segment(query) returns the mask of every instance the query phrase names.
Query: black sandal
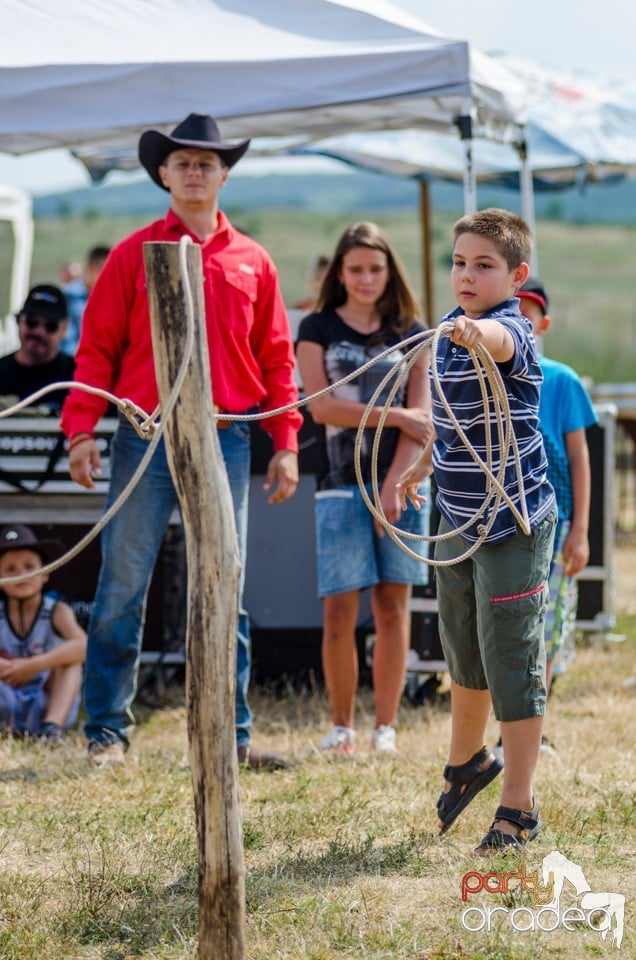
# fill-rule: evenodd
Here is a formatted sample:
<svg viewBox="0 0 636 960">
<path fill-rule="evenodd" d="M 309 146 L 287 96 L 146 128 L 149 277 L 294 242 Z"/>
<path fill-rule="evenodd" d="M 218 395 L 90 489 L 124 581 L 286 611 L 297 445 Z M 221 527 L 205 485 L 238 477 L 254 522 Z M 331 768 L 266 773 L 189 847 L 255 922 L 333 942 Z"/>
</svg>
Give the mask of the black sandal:
<svg viewBox="0 0 636 960">
<path fill-rule="evenodd" d="M 503 764 L 495 757 L 491 764 L 482 770 L 480 769 L 489 756 L 490 752 L 485 745 L 469 760 L 463 764 L 456 766 L 446 765 L 443 772 L 444 779 L 451 783 L 451 788 L 446 792 L 442 792 L 437 802 L 437 812 L 442 825 L 439 834 L 443 834 L 454 822 L 460 814 L 476 795 L 492 781 L 503 769 Z"/>
<path fill-rule="evenodd" d="M 532 811 L 526 811 L 500 806 L 496 809 L 494 821 L 490 829 L 473 853 L 478 856 L 485 856 L 499 852 L 508 852 L 521 853 L 529 842 L 536 838 L 540 832 L 542 824 L 541 824 L 539 803 L 535 801 Z M 518 828 L 514 834 L 509 834 L 494 828 L 494 823 L 499 820 L 505 820 Z"/>
</svg>

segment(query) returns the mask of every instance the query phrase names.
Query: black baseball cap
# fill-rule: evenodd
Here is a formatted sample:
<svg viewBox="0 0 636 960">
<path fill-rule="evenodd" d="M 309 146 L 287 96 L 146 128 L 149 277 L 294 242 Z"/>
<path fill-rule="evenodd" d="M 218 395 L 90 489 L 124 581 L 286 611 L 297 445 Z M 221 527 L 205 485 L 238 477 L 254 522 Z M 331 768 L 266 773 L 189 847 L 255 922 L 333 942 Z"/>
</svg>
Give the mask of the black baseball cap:
<svg viewBox="0 0 636 960">
<path fill-rule="evenodd" d="M 517 292 L 517 297 L 521 298 L 524 297 L 533 300 L 539 304 L 545 314 L 547 312 L 549 304 L 549 299 L 544 287 L 540 280 L 535 277 L 528 277 L 525 283 L 521 286 Z"/>
<path fill-rule="evenodd" d="M 30 291 L 19 315 L 35 315 L 54 320 L 61 321 L 68 318 L 68 309 L 66 297 L 60 288 L 54 285 L 44 284 L 35 286 Z"/>
</svg>

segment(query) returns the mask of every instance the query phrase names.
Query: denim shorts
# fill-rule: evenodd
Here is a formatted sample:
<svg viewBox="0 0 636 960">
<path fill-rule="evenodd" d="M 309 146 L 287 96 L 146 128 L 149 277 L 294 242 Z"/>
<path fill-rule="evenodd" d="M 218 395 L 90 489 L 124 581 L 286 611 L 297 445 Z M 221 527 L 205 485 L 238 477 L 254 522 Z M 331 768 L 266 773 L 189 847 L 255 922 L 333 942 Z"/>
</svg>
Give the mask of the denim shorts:
<svg viewBox="0 0 636 960">
<path fill-rule="evenodd" d="M 357 485 L 320 491 L 315 494 L 315 507 L 318 574 L 318 591 L 321 598 L 329 595 L 361 589 L 383 582 L 419 585 L 428 583 L 428 565 L 407 555 L 386 533 L 380 538 L 375 532 L 373 518 Z M 396 526 L 401 530 L 418 535 L 428 535 L 429 505 L 427 500 L 418 512 L 410 503 Z M 407 540 L 406 545 L 421 557 L 427 557 L 429 550 L 428 541 Z M 420 492 L 429 497 L 428 483 L 420 485 Z M 373 502 L 371 485 L 366 489 Z"/>
<path fill-rule="evenodd" d="M 493 545 L 483 544 L 467 559 L 449 566 L 436 568 L 440 638 L 451 678 L 462 687 L 490 691 L 495 715 L 498 721 L 516 721 L 544 714 L 546 701 L 544 629 L 548 600 L 548 581 L 556 519 L 555 510 L 527 536 L 518 529 L 514 537 Z M 462 554 L 467 544 L 458 537 L 436 542 L 435 559 L 447 560 Z M 442 535 L 451 529 L 443 517 L 438 531 Z"/>
</svg>

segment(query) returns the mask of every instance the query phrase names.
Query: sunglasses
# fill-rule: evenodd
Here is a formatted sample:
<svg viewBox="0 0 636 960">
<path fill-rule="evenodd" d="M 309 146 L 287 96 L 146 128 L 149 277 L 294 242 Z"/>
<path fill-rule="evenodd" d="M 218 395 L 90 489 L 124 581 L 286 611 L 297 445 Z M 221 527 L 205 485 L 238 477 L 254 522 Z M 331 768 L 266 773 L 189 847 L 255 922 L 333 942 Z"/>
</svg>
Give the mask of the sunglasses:
<svg viewBox="0 0 636 960">
<path fill-rule="evenodd" d="M 25 326 L 30 330 L 34 330 L 42 325 L 45 328 L 46 332 L 51 334 L 56 332 L 59 328 L 61 321 L 56 319 L 48 318 L 44 318 L 36 316 L 27 316 L 23 318 Z"/>
</svg>

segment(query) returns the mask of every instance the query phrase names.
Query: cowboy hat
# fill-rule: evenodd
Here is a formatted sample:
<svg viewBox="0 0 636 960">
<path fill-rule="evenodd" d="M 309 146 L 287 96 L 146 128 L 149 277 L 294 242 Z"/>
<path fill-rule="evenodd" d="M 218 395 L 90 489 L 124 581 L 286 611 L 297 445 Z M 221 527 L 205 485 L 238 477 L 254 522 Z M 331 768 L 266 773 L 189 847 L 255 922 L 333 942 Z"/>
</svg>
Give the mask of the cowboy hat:
<svg viewBox="0 0 636 960">
<path fill-rule="evenodd" d="M 5 525 L 0 530 L 0 555 L 9 550 L 29 549 L 41 556 L 44 562 L 48 562 L 61 552 L 63 545 L 60 541 L 53 539 L 38 539 L 30 527 L 20 524 Z"/>
<path fill-rule="evenodd" d="M 234 144 L 222 141 L 219 129 L 214 119 L 210 115 L 190 114 L 183 122 L 176 126 L 169 136 L 155 130 L 150 130 L 143 133 L 140 138 L 138 152 L 140 162 L 150 175 L 153 181 L 163 189 L 167 189 L 162 182 L 158 170 L 170 153 L 176 150 L 189 148 L 215 151 L 219 155 L 226 166 L 231 167 L 241 158 L 248 148 L 250 138 Z"/>
</svg>

